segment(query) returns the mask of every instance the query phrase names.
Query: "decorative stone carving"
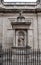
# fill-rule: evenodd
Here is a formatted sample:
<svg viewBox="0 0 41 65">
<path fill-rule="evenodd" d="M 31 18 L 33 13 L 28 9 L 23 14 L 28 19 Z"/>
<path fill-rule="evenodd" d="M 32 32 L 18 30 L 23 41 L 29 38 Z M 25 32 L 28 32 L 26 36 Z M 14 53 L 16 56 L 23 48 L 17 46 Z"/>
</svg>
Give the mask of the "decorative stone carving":
<svg viewBox="0 0 41 65">
<path fill-rule="evenodd" d="M 20 11 L 19 16 L 17 18 L 17 22 L 25 22 L 25 18 L 26 17 L 22 16 L 22 11 Z"/>
<path fill-rule="evenodd" d="M 27 40 L 26 42 L 27 38 L 27 33 L 26 32 L 28 30 L 31 23 L 32 22 L 25 22 L 25 18 L 26 17 L 22 16 L 22 12 L 20 12 L 19 16 L 17 18 L 17 22 L 11 22 L 12 28 L 14 31 L 15 29 L 15 46 L 21 47 L 25 47 L 27 43 Z M 20 20 L 20 21 L 19 22 L 19 20 Z M 14 42 L 13 41 L 13 43 L 14 43 Z M 25 30 L 26 30 L 26 31 L 25 31 Z"/>
<path fill-rule="evenodd" d="M 24 41 L 25 41 L 24 38 L 25 40 L 25 35 L 23 31 L 19 31 L 18 35 L 19 33 L 18 40 L 18 46 L 25 46 Z"/>
<path fill-rule="evenodd" d="M 25 47 L 26 45 L 26 33 L 27 35 L 26 30 L 16 30 L 16 46 L 21 47 Z"/>
<path fill-rule="evenodd" d="M 14 44 L 15 43 L 16 48 L 18 46 L 24 47 L 23 46 L 25 47 L 27 42 L 27 32 L 26 32 L 29 28 L 31 24 L 31 22 L 11 22 L 12 28 L 14 31 L 15 29 L 15 42 L 12 43 Z"/>
</svg>

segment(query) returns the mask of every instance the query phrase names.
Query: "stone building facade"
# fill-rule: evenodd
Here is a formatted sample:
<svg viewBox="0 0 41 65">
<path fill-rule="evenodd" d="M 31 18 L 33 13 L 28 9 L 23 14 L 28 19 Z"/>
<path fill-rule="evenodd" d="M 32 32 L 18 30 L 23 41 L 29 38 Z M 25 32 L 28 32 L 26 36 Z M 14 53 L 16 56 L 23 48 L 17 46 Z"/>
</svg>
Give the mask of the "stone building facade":
<svg viewBox="0 0 41 65">
<path fill-rule="evenodd" d="M 27 44 L 28 45 L 33 49 L 34 48 L 35 49 L 40 48 L 41 50 L 41 0 L 37 0 L 37 2 L 14 2 L 16 3 L 12 2 L 13 3 L 9 2 L 5 2 L 2 0 L 0 0 L 0 46 L 1 44 L 3 49 L 8 48 L 6 49 L 16 46 L 25 46 Z M 21 20 L 20 22 L 19 17 L 24 17 L 22 19 L 24 20 Z M 21 10 L 21 16 L 20 16 L 19 12 L 20 13 Z M 21 40 L 21 44 L 17 44 L 20 43 Z M 19 37 L 20 37 L 20 38 L 19 39 Z"/>
</svg>

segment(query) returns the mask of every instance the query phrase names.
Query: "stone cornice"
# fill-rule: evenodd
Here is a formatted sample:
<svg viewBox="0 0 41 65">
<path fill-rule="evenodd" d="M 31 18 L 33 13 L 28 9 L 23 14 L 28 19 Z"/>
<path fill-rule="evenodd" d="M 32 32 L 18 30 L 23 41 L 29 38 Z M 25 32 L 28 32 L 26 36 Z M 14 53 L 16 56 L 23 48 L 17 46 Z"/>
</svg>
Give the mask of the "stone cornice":
<svg viewBox="0 0 41 65">
<path fill-rule="evenodd" d="M 19 13 L 20 9 L 5 9 L 3 7 L 1 10 L 0 8 L 0 13 Z M 20 10 L 23 10 L 23 13 L 41 13 L 41 9 L 22 9 Z"/>
<path fill-rule="evenodd" d="M 25 6 L 23 5 L 33 6 L 31 5 L 36 6 L 37 3 L 35 2 L 4 2 L 3 4 L 6 6 L 14 6 L 15 5 L 20 6 L 18 5 L 23 6 L 21 5 Z"/>
<path fill-rule="evenodd" d="M 12 28 L 13 29 L 29 29 L 29 27 L 31 24 L 31 22 L 11 22 Z"/>
<path fill-rule="evenodd" d="M 10 3 L 6 2 L 2 2 L 4 3 L 0 5 L 0 13 L 19 13 L 20 10 L 23 10 L 23 13 L 40 13 L 41 12 L 41 8 L 37 7 L 37 3 L 35 2 L 17 2 L 13 3 L 12 1 L 12 3 L 8 2 Z"/>
</svg>

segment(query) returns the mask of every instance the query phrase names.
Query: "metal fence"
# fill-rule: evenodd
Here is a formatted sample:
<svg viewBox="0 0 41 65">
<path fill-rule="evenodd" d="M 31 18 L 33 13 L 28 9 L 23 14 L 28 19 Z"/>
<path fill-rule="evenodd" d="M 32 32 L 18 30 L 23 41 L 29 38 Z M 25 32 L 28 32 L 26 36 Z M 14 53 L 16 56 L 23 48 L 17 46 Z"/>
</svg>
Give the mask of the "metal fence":
<svg viewBox="0 0 41 65">
<path fill-rule="evenodd" d="M 33 49 L 34 50 L 30 49 L 29 49 L 25 47 L 20 47 L 22 48 L 18 47 L 14 47 L 13 49 L 4 49 L 6 50 L 2 52 L 4 53 L 0 54 L 0 65 L 41 65 L 41 53 L 40 49 L 35 50 Z"/>
</svg>

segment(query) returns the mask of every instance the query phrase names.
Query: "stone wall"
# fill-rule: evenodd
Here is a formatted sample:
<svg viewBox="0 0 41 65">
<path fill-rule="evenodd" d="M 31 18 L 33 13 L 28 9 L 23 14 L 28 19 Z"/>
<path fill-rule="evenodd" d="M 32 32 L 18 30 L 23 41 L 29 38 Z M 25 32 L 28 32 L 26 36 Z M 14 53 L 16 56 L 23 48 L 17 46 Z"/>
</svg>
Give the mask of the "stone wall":
<svg viewBox="0 0 41 65">
<path fill-rule="evenodd" d="M 11 48 L 13 46 L 13 42 L 14 40 L 13 41 L 14 37 L 14 31 L 9 29 L 12 29 L 11 24 L 11 22 L 16 22 L 18 20 L 16 19 L 18 16 L 18 14 L 13 14 L 15 13 L 11 14 L 6 14 L 0 15 L 0 31 L 1 29 L 0 34 L 0 43 L 2 43 L 3 48 Z M 33 49 L 33 45 L 34 43 L 34 48 L 37 48 L 38 46 L 38 38 L 37 34 L 38 36 L 37 31 L 37 15 L 32 13 L 33 14 L 26 14 L 24 13 L 23 15 L 26 19 L 25 18 L 25 22 L 29 22 L 30 20 L 31 23 L 30 30 L 28 30 L 28 45 L 32 47 Z M 39 39 L 40 49 L 41 47 L 41 15 L 39 15 L 38 18 L 39 30 Z"/>
</svg>

